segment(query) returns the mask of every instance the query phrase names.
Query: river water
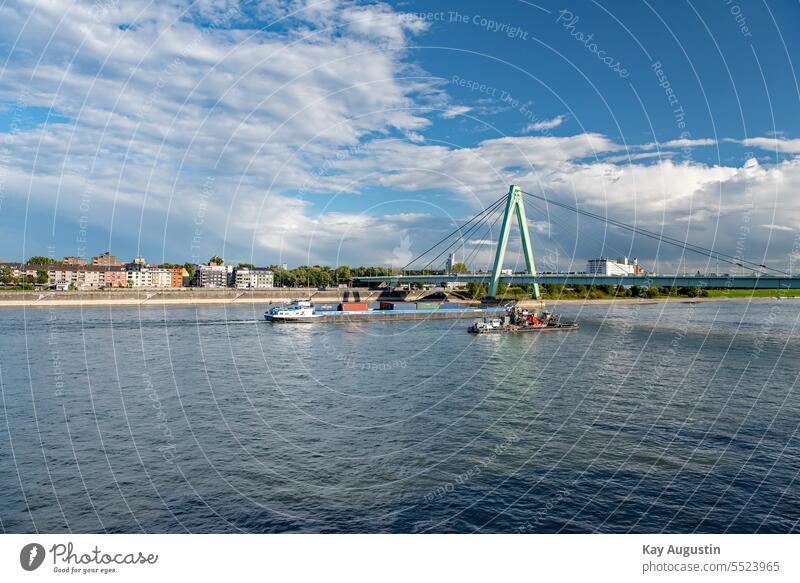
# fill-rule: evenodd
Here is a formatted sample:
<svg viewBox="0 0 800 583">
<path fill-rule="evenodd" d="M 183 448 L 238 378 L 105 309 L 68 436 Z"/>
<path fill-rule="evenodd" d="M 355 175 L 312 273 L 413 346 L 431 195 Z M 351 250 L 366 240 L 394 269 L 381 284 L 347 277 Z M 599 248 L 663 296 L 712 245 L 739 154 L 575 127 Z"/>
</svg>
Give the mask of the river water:
<svg viewBox="0 0 800 583">
<path fill-rule="evenodd" d="M 560 306 L 562 315 L 580 320 L 580 331 L 534 335 L 474 336 L 466 333 L 468 320 L 338 325 L 271 325 L 262 320 L 263 307 L 40 308 L 0 310 L 0 520 L 5 532 L 798 532 L 800 518 L 800 406 L 798 402 L 800 300 L 679 304 Z"/>
</svg>

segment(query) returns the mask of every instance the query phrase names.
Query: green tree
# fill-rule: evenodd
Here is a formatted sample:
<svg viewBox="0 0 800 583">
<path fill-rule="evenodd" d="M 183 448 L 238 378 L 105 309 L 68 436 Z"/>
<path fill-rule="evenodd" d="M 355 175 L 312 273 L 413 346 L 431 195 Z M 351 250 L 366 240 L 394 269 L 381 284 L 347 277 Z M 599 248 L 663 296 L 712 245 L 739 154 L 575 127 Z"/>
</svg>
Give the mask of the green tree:
<svg viewBox="0 0 800 583">
<path fill-rule="evenodd" d="M 238 263 L 236 268 L 243 269 L 252 269 L 256 266 L 255 265 L 251 263 Z"/>
<path fill-rule="evenodd" d="M 466 264 L 462 262 L 457 262 L 452 265 L 451 271 L 454 273 L 466 273 L 468 270 Z"/>
<path fill-rule="evenodd" d="M 8 267 L 2 267 L 0 270 L 0 284 L 7 285 L 12 282 L 12 278 L 11 269 Z"/>
<path fill-rule="evenodd" d="M 36 283 L 42 285 L 48 283 L 49 280 L 47 272 L 42 270 L 37 270 Z"/>
<path fill-rule="evenodd" d="M 645 297 L 649 298 L 653 298 L 657 297 L 661 295 L 658 286 L 651 286 L 646 289 L 644 293 Z"/>
<path fill-rule="evenodd" d="M 34 256 L 29 258 L 27 263 L 31 265 L 56 264 L 62 263 L 52 258 L 47 257 L 43 256 Z"/>
<path fill-rule="evenodd" d="M 557 298 L 565 295 L 565 286 L 562 284 L 545 284 L 543 287 L 545 293 L 551 297 Z"/>
<path fill-rule="evenodd" d="M 470 282 L 466 285 L 466 290 L 469 297 L 475 299 L 482 299 L 488 291 L 488 285 L 484 283 Z"/>
<path fill-rule="evenodd" d="M 209 260 L 210 263 L 214 263 L 217 265 L 224 265 L 224 259 L 220 257 L 215 255 L 216 256 L 212 256 Z"/>
<path fill-rule="evenodd" d="M 193 278 L 195 269 L 193 264 L 189 262 L 186 262 L 183 267 L 186 269 L 189 278 L 191 279 Z"/>
<path fill-rule="evenodd" d="M 335 272 L 335 280 L 339 283 L 348 283 L 352 276 L 350 268 L 348 266 L 342 265 L 337 268 Z"/>
</svg>

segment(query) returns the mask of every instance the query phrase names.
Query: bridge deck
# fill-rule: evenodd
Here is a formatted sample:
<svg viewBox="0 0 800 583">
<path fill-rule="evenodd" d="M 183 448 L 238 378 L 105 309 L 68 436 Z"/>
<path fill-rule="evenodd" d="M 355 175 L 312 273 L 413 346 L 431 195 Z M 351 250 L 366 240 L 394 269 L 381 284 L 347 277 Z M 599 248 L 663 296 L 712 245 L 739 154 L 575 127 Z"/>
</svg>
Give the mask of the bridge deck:
<svg viewBox="0 0 800 583">
<path fill-rule="evenodd" d="M 800 289 L 800 276 L 711 275 L 652 274 L 644 275 L 610 276 L 586 274 L 542 274 L 532 275 L 516 274 L 500 276 L 500 282 L 513 285 L 548 284 L 571 285 L 604 285 L 686 287 L 741 289 Z M 358 278 L 358 281 L 366 283 L 427 283 L 441 285 L 448 283 L 467 283 L 471 282 L 488 283 L 492 274 L 480 274 L 404 276 L 369 277 Z"/>
</svg>

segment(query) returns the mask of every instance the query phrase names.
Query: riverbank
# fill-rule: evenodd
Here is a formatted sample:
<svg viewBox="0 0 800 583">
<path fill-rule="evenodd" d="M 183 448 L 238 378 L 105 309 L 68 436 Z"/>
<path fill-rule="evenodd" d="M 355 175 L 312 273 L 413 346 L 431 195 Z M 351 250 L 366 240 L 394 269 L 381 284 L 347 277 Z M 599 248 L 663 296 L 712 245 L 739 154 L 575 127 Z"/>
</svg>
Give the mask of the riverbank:
<svg viewBox="0 0 800 583">
<path fill-rule="evenodd" d="M 233 305 L 285 303 L 298 298 L 321 302 L 344 302 L 377 301 L 384 299 L 404 299 L 378 290 L 319 290 L 315 288 L 277 288 L 264 290 L 210 289 L 183 288 L 163 290 L 125 290 L 58 292 L 10 291 L 0 293 L 0 308 L 7 307 L 44 308 L 61 307 L 154 306 L 181 305 Z"/>
</svg>

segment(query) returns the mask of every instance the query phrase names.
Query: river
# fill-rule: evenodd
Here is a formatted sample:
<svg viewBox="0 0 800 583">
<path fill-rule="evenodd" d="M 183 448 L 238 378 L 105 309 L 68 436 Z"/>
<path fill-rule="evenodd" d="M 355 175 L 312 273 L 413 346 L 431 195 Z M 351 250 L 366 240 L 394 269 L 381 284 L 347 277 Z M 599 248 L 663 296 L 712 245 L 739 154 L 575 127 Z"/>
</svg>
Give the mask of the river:
<svg viewBox="0 0 800 583">
<path fill-rule="evenodd" d="M 800 300 L 667 304 L 563 305 L 563 316 L 580 321 L 579 331 L 533 335 L 474 336 L 466 333 L 467 321 L 272 326 L 262 320 L 263 306 L 3 309 L 0 313 L 0 526 L 7 532 L 798 532 L 800 518 L 800 406 L 798 402 Z"/>
</svg>

